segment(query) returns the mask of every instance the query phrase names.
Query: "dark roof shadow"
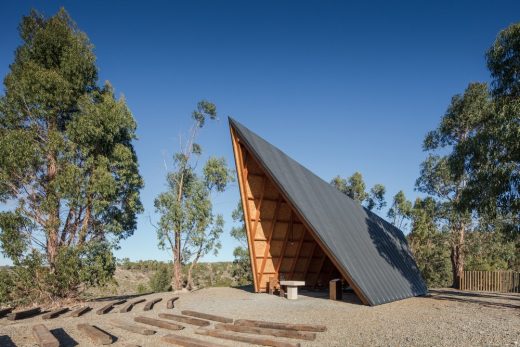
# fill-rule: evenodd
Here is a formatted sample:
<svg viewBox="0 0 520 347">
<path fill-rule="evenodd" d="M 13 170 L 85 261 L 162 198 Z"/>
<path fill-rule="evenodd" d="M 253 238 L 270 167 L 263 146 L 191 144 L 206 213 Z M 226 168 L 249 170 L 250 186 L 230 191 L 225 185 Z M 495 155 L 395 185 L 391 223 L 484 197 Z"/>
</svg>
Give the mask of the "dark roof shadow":
<svg viewBox="0 0 520 347">
<path fill-rule="evenodd" d="M 367 216 L 365 220 L 370 237 L 378 252 L 385 261 L 394 268 L 398 270 L 401 275 L 408 283 L 410 291 L 413 295 L 426 295 L 427 289 L 420 272 L 408 246 L 405 236 L 401 231 L 390 223 L 377 216 L 372 212 L 365 209 Z"/>
<path fill-rule="evenodd" d="M 5 347 L 16 347 L 16 345 L 9 336 L 5 335 L 0 335 L 0 346 Z"/>
</svg>

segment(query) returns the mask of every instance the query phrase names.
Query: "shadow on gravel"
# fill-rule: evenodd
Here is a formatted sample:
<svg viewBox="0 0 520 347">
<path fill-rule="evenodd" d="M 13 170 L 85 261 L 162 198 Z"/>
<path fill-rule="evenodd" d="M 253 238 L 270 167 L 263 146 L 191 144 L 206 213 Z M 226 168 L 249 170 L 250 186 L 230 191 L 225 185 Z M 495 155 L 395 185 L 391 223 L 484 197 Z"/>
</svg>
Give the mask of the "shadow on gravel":
<svg viewBox="0 0 520 347">
<path fill-rule="evenodd" d="M 16 347 L 16 346 L 9 336 L 5 335 L 0 335 L 0 346 L 5 347 Z"/>
<path fill-rule="evenodd" d="M 249 293 L 254 293 L 254 289 L 253 285 L 246 285 L 242 286 L 233 286 L 232 288 L 245 291 Z"/>
<path fill-rule="evenodd" d="M 147 293 L 139 294 L 123 295 L 115 296 L 111 296 L 96 298 L 85 300 L 88 302 L 101 302 L 117 300 L 127 299 L 154 294 L 154 292 L 149 292 Z"/>
<path fill-rule="evenodd" d="M 309 290 L 303 289 L 299 291 L 299 295 L 315 298 L 329 300 L 329 292 L 326 290 Z M 347 291 L 343 291 L 342 298 L 339 302 L 349 303 L 350 304 L 359 305 L 363 306 L 363 304 L 353 291 L 345 290 Z"/>
<path fill-rule="evenodd" d="M 468 297 L 487 298 L 503 299 L 510 300 L 516 300 L 520 301 L 520 295 L 516 295 L 507 293 L 489 293 L 471 292 L 467 292 L 452 290 L 440 290 L 430 289 L 428 292 L 438 294 L 446 294 L 460 296 Z"/>
<path fill-rule="evenodd" d="M 328 290 L 312 289 L 303 288 L 298 291 L 299 295 L 313 298 L 329 300 L 329 294 Z M 341 302 L 349 303 L 350 304 L 363 305 L 359 299 L 351 289 L 344 290 Z M 236 286 L 232 288 L 244 291 L 250 293 L 255 293 L 253 285 L 246 285 L 244 286 Z M 278 294 L 276 293 L 273 295 L 278 296 Z"/>
<path fill-rule="evenodd" d="M 51 330 L 51 333 L 58 339 L 60 343 L 60 347 L 74 347 L 80 344 L 76 341 L 62 328 L 58 328 L 56 329 Z"/>
<path fill-rule="evenodd" d="M 437 300 L 453 301 L 456 302 L 477 304 L 485 307 L 498 308 L 520 309 L 520 305 L 514 305 L 514 304 L 478 299 L 478 293 L 466 293 L 455 291 L 443 291 L 429 290 L 433 295 L 428 296 L 429 298 Z M 481 297 L 485 298 L 508 299 L 501 296 L 493 296 L 485 294 Z M 465 294 L 474 294 L 472 295 L 463 295 Z"/>
</svg>

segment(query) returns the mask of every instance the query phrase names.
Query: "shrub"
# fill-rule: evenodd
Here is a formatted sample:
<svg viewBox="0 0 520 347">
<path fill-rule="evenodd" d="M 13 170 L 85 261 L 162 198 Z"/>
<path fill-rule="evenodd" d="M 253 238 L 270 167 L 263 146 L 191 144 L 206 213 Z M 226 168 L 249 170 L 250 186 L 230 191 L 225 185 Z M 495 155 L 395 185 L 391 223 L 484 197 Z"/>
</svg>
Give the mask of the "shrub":
<svg viewBox="0 0 520 347">
<path fill-rule="evenodd" d="M 153 292 L 160 292 L 169 291 L 171 286 L 171 274 L 166 266 L 161 266 L 155 273 L 151 278 L 149 284 L 150 287 Z"/>
<path fill-rule="evenodd" d="M 141 283 L 137 286 L 137 292 L 138 294 L 142 294 L 147 293 L 149 289 L 148 288 L 145 284 Z"/>
<path fill-rule="evenodd" d="M 11 277 L 11 273 L 7 270 L 0 270 L 0 305 L 2 304 L 6 304 L 12 301 L 12 292 L 14 288 L 14 283 Z"/>
</svg>

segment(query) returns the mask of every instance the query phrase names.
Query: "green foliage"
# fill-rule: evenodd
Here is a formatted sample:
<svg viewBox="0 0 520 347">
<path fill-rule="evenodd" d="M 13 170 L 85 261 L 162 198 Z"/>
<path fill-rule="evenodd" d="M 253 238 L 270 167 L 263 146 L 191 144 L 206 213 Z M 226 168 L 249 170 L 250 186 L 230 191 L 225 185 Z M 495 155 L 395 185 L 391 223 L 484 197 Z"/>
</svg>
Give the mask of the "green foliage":
<svg viewBox="0 0 520 347">
<path fill-rule="evenodd" d="M 519 271 L 514 265 L 519 256 L 516 247 L 515 242 L 508 239 L 507 236 L 500 232 L 474 232 L 469 234 L 466 241 L 467 253 L 467 257 L 465 266 L 465 270 L 472 271 L 497 271 L 510 270 Z"/>
<path fill-rule="evenodd" d="M 497 36 L 495 41 L 486 54 L 487 60 L 487 65 L 493 79 L 492 85 L 494 94 L 498 96 L 520 96 L 520 82 L 518 74 L 520 70 L 520 62 L 518 59 L 520 52 L 520 23 L 516 23 L 501 31 Z"/>
<path fill-rule="evenodd" d="M 366 199 L 368 195 L 366 192 L 366 186 L 362 176 L 360 172 L 356 172 L 351 176 L 347 180 L 337 175 L 331 182 L 336 188 L 356 201 L 362 203 Z"/>
<path fill-rule="evenodd" d="M 516 23 L 501 31 L 487 53 L 487 64 L 493 79 L 491 83 L 491 96 L 488 101 L 491 110 L 487 116 L 481 119 L 476 130 L 467 140 L 464 146 L 457 150 L 470 159 L 465 164 L 469 174 L 465 199 L 472 207 L 482 213 L 501 219 L 507 225 L 506 232 L 520 232 L 520 145 L 519 137 L 520 131 L 520 77 L 518 73 L 520 64 L 520 24 Z"/>
<path fill-rule="evenodd" d="M 454 96 L 438 128 L 428 134 L 424 142 L 424 149 L 430 153 L 421 167 L 421 175 L 417 181 L 417 189 L 430 195 L 435 201 L 435 209 L 427 208 L 430 218 L 435 218 L 435 223 L 427 223 L 426 215 L 416 220 L 418 209 L 414 206 L 414 220 L 410 241 L 415 251 L 418 262 L 426 277 L 433 278 L 432 283 L 441 283 L 431 276 L 428 263 L 438 264 L 429 257 L 442 254 L 449 248 L 455 284 L 461 270 L 518 270 L 520 254 L 520 124 L 519 120 L 520 104 L 520 24 L 514 24 L 499 33 L 494 43 L 487 53 L 487 64 L 492 77 L 491 91 L 485 83 L 470 83 L 464 93 Z M 426 226 L 435 224 L 439 232 L 423 234 L 420 230 L 431 230 Z M 444 236 L 445 245 L 436 241 Z M 438 275 L 444 272 L 437 268 Z"/>
<path fill-rule="evenodd" d="M 13 291 L 15 288 L 15 284 L 13 280 L 12 275 L 10 271 L 6 269 L 0 269 L 0 305 L 8 304 L 13 301 Z"/>
<path fill-rule="evenodd" d="M 392 205 L 388 211 L 387 216 L 394 225 L 401 230 L 407 230 L 408 225 L 407 225 L 406 221 L 411 218 L 412 214 L 412 203 L 406 199 L 406 197 L 403 191 L 399 191 L 393 198 L 393 202 Z"/>
<path fill-rule="evenodd" d="M 251 284 L 253 280 L 251 266 L 251 259 L 247 247 L 247 238 L 244 214 L 241 202 L 239 201 L 236 208 L 232 212 L 232 218 L 234 223 L 239 225 L 233 226 L 230 233 L 233 238 L 239 241 L 240 245 L 235 248 L 233 252 L 234 257 L 232 274 L 233 278 L 238 285 L 244 285 Z"/>
<path fill-rule="evenodd" d="M 486 84 L 473 83 L 468 86 L 463 95 L 454 96 L 437 129 L 428 133 L 424 141 L 424 150 L 430 152 L 427 158 L 421 165 L 421 172 L 415 186 L 418 190 L 431 196 L 435 199 L 439 207 L 438 217 L 442 220 L 445 228 L 449 235 L 448 240 L 451 250 L 450 256 L 452 265 L 453 279 L 453 286 L 457 286 L 464 267 L 466 248 L 464 240 L 465 234 L 471 230 L 471 218 L 474 211 L 465 201 L 468 194 L 467 185 L 469 174 L 465 164 L 472 158 L 462 149 L 466 148 L 468 139 L 476 132 L 483 118 L 487 117 L 490 111 L 490 102 Z"/>
<path fill-rule="evenodd" d="M 200 101 L 192 115 L 195 122 L 186 143 L 181 145 L 181 150 L 173 156 L 173 169 L 167 175 L 167 184 L 168 190 L 158 195 L 154 202 L 156 212 L 161 216 L 156 228 L 160 248 L 167 248 L 171 250 L 174 261 L 174 267 L 172 285 L 174 289 L 180 289 L 183 283 L 181 265 L 192 262 L 187 275 L 187 287 L 193 287 L 191 271 L 201 257 L 213 251 L 216 255 L 221 246 L 219 239 L 223 231 L 224 220 L 222 216 L 213 214 L 212 193 L 223 192 L 229 182 L 233 180 L 233 176 L 224 158 L 218 158 L 210 157 L 204 164 L 201 175 L 197 170 L 198 159 L 202 151 L 200 146 L 194 143 L 198 131 L 204 124 L 206 119 L 216 119 L 217 114 L 215 105 L 206 101 Z"/>
<path fill-rule="evenodd" d="M 376 210 L 380 210 L 384 208 L 387 204 L 385 200 L 386 189 L 384 185 L 380 184 L 375 184 L 371 189 L 366 200 L 366 206 L 368 210 L 372 210 L 375 208 Z"/>
<path fill-rule="evenodd" d="M 135 138 L 136 123 L 123 98 L 116 100 L 112 87 L 107 82 L 103 87 L 97 86 L 97 69 L 91 43 L 85 34 L 80 31 L 65 10 L 61 9 L 56 15 L 46 18 L 34 11 L 22 19 L 19 29 L 22 43 L 16 50 L 13 64 L 4 80 L 5 92 L 0 98 L 0 201 L 12 201 L 15 207 L 0 214 L 0 244 L 3 254 L 13 260 L 18 296 L 29 298 L 47 298 L 75 295 L 80 288 L 107 283 L 114 270 L 114 261 L 111 251 L 118 241 L 131 235 L 136 227 L 136 215 L 143 210 L 138 194 L 143 185 L 132 143 Z"/>
<path fill-rule="evenodd" d="M 137 286 L 137 293 L 139 294 L 143 294 L 148 292 L 149 290 L 148 288 L 145 284 L 141 283 Z"/>
<path fill-rule="evenodd" d="M 160 261 L 154 260 L 141 260 L 133 262 L 128 258 L 124 258 L 120 260 L 118 265 L 127 270 L 138 270 L 144 272 L 150 272 L 150 271 L 154 272 L 161 268 L 165 263 Z M 171 263 L 167 263 L 170 264 L 171 267 Z"/>
<path fill-rule="evenodd" d="M 422 200 L 418 198 L 406 214 L 401 214 L 403 218 L 407 218 L 411 220 L 411 231 L 407 237 L 412 252 L 423 277 L 429 287 L 445 287 L 451 284 L 452 280 L 452 276 L 449 257 L 450 252 L 448 245 L 447 235 L 439 230 L 438 219 L 438 206 L 432 198 L 429 197 Z M 405 200 L 395 199 L 393 200 L 407 201 Z"/>
<path fill-rule="evenodd" d="M 153 292 L 162 292 L 169 291 L 171 287 L 171 273 L 168 266 L 161 266 L 150 279 L 149 286 Z"/>
<path fill-rule="evenodd" d="M 346 180 L 340 176 L 337 176 L 331 180 L 330 184 L 332 185 L 340 191 L 359 203 L 364 205 L 369 210 L 374 210 L 372 209 L 380 210 L 386 206 L 385 196 L 386 188 L 381 184 L 375 184 L 367 194 L 366 190 L 366 186 L 361 173 L 356 172 Z"/>
<path fill-rule="evenodd" d="M 30 244 L 30 220 L 15 212 L 0 212 L 0 230 L 2 231 L 0 234 L 0 244 L 3 255 L 11 259 L 15 265 L 19 265 Z"/>
</svg>

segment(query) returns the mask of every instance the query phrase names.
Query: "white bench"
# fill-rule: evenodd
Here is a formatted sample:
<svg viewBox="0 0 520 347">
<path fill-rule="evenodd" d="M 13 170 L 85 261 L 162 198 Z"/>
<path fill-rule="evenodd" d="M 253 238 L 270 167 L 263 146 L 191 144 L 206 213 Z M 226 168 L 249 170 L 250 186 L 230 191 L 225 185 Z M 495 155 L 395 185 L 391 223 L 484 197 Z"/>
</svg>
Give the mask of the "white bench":
<svg viewBox="0 0 520 347">
<path fill-rule="evenodd" d="M 287 299 L 292 300 L 296 300 L 298 297 L 298 287 L 300 286 L 304 286 L 306 282 L 302 281 L 280 281 L 280 285 L 282 286 L 286 286 L 287 288 Z"/>
</svg>

